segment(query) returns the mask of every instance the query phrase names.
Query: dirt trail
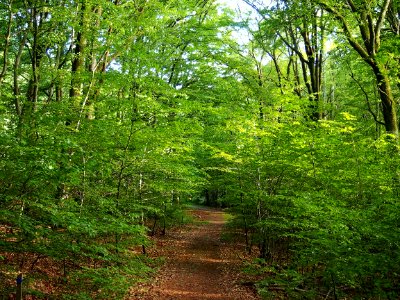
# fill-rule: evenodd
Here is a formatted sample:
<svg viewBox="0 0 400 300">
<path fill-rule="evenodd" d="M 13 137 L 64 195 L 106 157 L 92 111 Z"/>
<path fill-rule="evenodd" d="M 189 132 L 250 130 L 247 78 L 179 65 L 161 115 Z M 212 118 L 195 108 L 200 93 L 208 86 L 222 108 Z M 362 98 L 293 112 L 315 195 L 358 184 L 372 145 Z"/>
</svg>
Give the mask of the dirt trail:
<svg viewBox="0 0 400 300">
<path fill-rule="evenodd" d="M 241 263 L 233 244 L 221 241 L 221 234 L 224 223 L 224 217 L 222 212 L 213 210 L 193 210 L 192 213 L 205 221 L 204 223 L 191 225 L 181 230 L 168 233 L 166 237 L 158 241 L 159 255 L 165 256 L 167 260 L 152 285 L 143 287 L 140 291 L 132 291 L 129 300 L 138 299 L 150 300 L 155 299 L 190 299 L 194 300 L 211 299 L 237 300 L 244 299 L 259 299 L 252 288 L 241 284 L 239 268 Z"/>
</svg>

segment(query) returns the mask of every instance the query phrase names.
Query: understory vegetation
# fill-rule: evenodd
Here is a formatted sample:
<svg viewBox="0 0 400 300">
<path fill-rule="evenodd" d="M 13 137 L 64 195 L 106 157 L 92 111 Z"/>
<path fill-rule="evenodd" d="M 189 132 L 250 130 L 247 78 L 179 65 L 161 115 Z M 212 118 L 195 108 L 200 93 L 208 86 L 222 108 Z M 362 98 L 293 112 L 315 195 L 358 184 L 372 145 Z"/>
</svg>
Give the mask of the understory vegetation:
<svg viewBox="0 0 400 300">
<path fill-rule="evenodd" d="M 149 276 L 157 263 L 145 257 L 149 234 L 164 234 L 169 226 L 185 222 L 184 205 L 194 202 L 228 208 L 232 215 L 231 224 L 242 232 L 248 251 L 260 257 L 246 270 L 257 275 L 260 294 L 267 299 L 397 299 L 400 294 L 400 190 L 398 108 L 400 80 L 400 2 L 396 0 L 318 0 L 238 1 L 249 8 L 248 12 L 230 9 L 215 0 L 100 0 L 37 0 L 33 1 L 1 0 L 0 5 L 0 199 L 0 296 L 12 294 L 18 273 L 25 277 L 26 293 L 40 298 L 75 299 L 123 299 L 131 286 Z"/>
</svg>

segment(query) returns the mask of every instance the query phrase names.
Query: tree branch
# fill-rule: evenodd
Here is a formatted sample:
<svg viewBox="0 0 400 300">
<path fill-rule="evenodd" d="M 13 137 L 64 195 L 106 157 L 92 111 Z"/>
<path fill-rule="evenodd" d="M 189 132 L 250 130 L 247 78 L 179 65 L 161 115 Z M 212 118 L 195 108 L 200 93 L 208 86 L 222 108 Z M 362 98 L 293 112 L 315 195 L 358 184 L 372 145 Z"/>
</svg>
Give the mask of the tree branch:
<svg viewBox="0 0 400 300">
<path fill-rule="evenodd" d="M 371 64 L 372 62 L 368 53 L 357 41 L 353 36 L 349 25 L 343 15 L 333 8 L 326 3 L 322 1 L 317 0 L 317 3 L 319 3 L 323 9 L 332 14 L 341 24 L 345 34 L 348 40 L 351 45 L 367 63 Z"/>
<path fill-rule="evenodd" d="M 367 107 L 367 109 L 371 114 L 373 118 L 376 123 L 381 125 L 385 125 L 385 123 L 379 120 L 375 112 L 373 112 L 369 98 L 369 96 L 367 92 L 361 84 L 356 78 L 355 75 L 349 66 L 350 71 L 350 75 L 351 77 L 357 85 L 358 85 L 362 92 L 365 96 L 366 101 L 368 109 Z"/>
<path fill-rule="evenodd" d="M 385 0 L 381 13 L 379 15 L 378 20 L 375 27 L 375 49 L 378 50 L 380 46 L 380 42 L 381 30 L 385 19 L 388 12 L 391 1 L 392 0 Z"/>
</svg>

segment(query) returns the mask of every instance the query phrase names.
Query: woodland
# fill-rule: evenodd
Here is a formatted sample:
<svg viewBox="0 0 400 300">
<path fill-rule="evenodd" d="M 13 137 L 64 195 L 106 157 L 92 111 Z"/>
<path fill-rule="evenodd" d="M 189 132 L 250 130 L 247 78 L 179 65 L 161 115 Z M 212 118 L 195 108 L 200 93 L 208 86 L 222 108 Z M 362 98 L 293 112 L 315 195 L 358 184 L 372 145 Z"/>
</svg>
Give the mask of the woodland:
<svg viewBox="0 0 400 300">
<path fill-rule="evenodd" d="M 184 207 L 190 202 L 227 208 L 233 217 L 228 226 L 241 233 L 248 252 L 257 257 L 247 271 L 257 273 L 259 294 L 268 299 L 275 299 L 269 287 L 280 286 L 290 299 L 397 299 L 400 295 L 400 169 L 398 104 L 400 97 L 400 0 L 242 0 L 250 12 L 231 9 L 214 0 L 0 0 L 0 290 L 7 295 L 18 273 L 23 273 L 30 294 L 46 300 L 47 275 L 34 270 L 41 261 L 49 263 L 58 279 L 54 299 L 122 299 L 131 285 L 152 274 L 154 261 L 132 251 L 146 252 L 151 234 L 163 234 L 172 225 L 185 221 Z"/>
</svg>

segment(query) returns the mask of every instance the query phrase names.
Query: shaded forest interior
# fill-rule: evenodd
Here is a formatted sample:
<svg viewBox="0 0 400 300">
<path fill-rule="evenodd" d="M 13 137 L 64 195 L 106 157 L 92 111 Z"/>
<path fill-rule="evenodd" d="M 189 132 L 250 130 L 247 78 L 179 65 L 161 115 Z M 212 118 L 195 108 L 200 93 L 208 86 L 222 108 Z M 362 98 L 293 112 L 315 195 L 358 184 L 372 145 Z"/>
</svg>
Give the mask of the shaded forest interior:
<svg viewBox="0 0 400 300">
<path fill-rule="evenodd" d="M 151 276 L 157 263 L 144 255 L 152 234 L 165 234 L 170 226 L 189 221 L 184 211 L 189 203 L 201 203 L 225 208 L 232 214 L 228 227 L 241 236 L 249 253 L 258 257 L 245 269 L 259 278 L 257 285 L 260 295 L 268 299 L 281 296 L 291 299 L 394 299 L 400 296 L 400 175 L 398 102 L 400 93 L 400 0 L 317 0 L 237 1 L 241 8 L 235 10 L 216 0 L 32 0 L 0 0 L 0 290 L 5 297 L 14 291 L 16 275 L 24 274 L 27 294 L 38 299 L 123 299 L 131 286 Z"/>
</svg>

